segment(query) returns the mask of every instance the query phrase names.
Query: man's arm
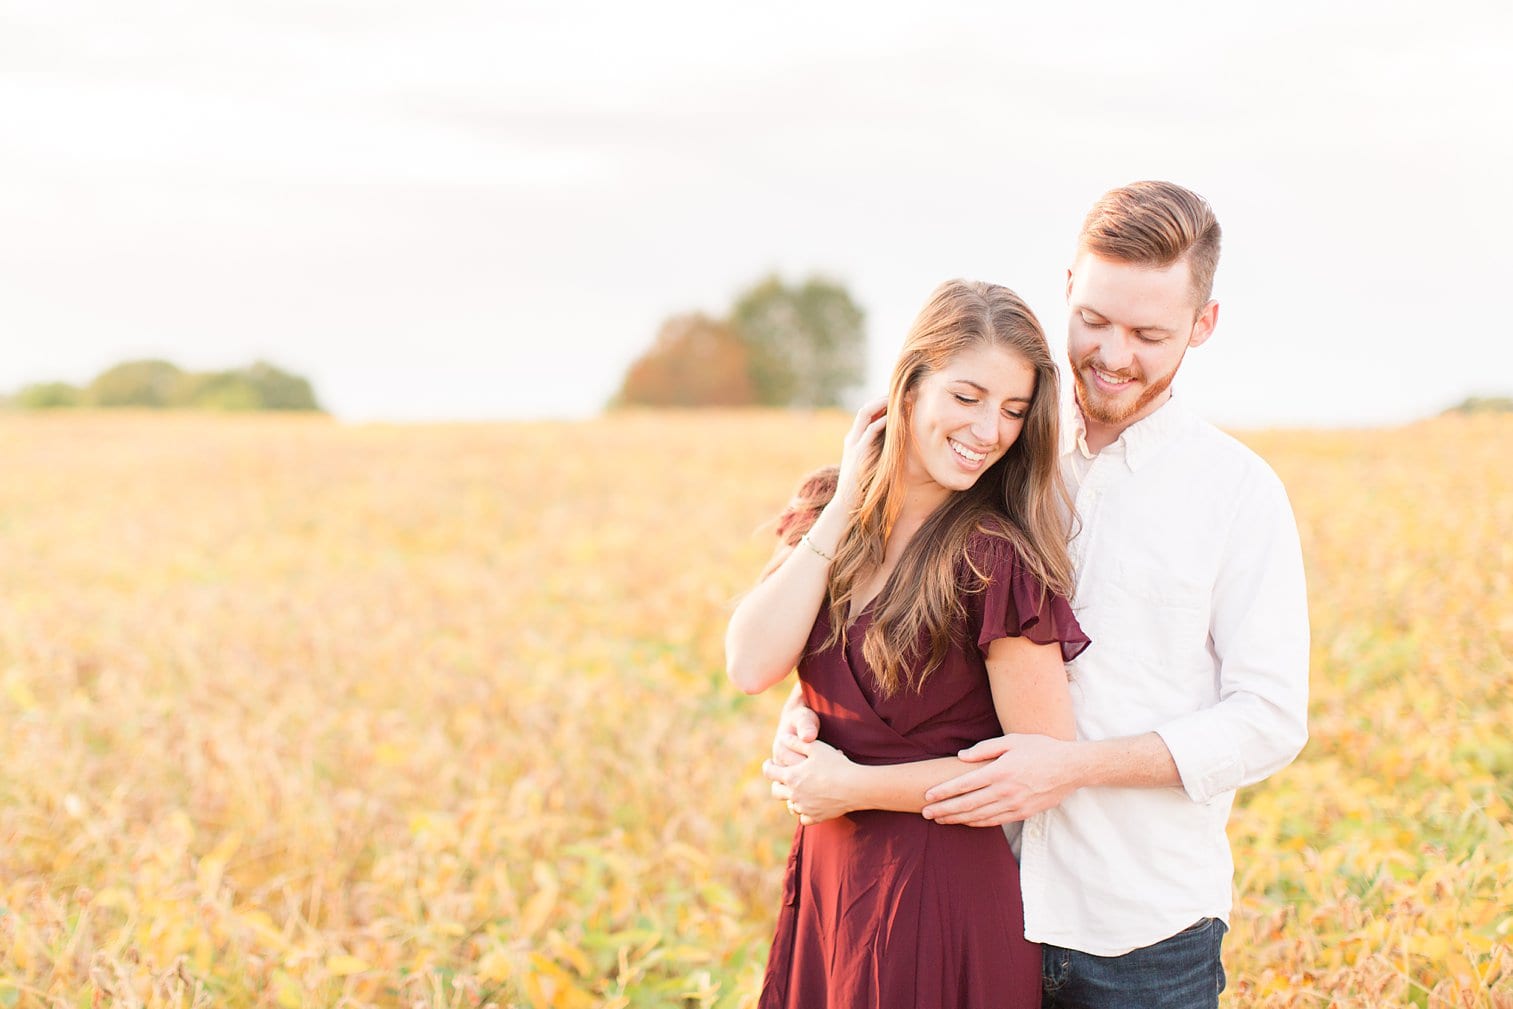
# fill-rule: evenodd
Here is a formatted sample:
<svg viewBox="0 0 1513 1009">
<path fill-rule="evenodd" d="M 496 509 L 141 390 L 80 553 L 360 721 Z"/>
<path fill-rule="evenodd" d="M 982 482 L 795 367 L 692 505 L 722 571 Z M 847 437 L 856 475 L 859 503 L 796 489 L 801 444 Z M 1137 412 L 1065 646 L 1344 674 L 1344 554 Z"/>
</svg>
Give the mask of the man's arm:
<svg viewBox="0 0 1513 1009">
<path fill-rule="evenodd" d="M 1095 786 L 1122 787 L 1172 787 L 1182 783 L 1177 766 L 1161 737 L 1155 732 L 1103 741 L 1065 741 L 1037 735 L 1014 734 L 985 741 L 961 752 L 960 758 L 973 762 L 973 770 L 927 790 L 923 816 L 938 822 L 991 826 L 1024 819 L 1058 804 L 1077 788 Z"/>
<path fill-rule="evenodd" d="M 1215 706 L 1180 717 L 1156 728 L 1180 772 L 1182 786 L 1194 802 L 1204 802 L 1233 789 L 1262 780 L 1293 760 L 1307 740 L 1309 633 L 1307 598 L 1300 543 L 1293 515 L 1282 484 L 1270 470 L 1262 466 L 1241 492 L 1214 587 L 1210 631 L 1213 649 L 1220 661 L 1219 701 Z"/>
<path fill-rule="evenodd" d="M 796 682 L 790 691 L 781 711 L 779 724 L 773 740 L 771 763 L 780 766 L 790 766 L 804 759 L 805 753 L 797 744 L 811 742 L 818 738 L 819 722 L 817 715 L 804 704 L 802 684 Z"/>
<path fill-rule="evenodd" d="M 1025 818 L 1057 804 L 1079 787 L 1182 787 L 1194 802 L 1205 802 L 1233 788 L 1259 781 L 1288 763 L 1306 742 L 1308 627 L 1306 592 L 1296 526 L 1281 483 L 1267 470 L 1240 493 L 1213 593 L 1210 635 L 1219 663 L 1219 700 L 1215 705 L 1172 720 L 1147 733 L 1115 739 L 1064 744 L 1038 737 L 1008 736 L 978 744 L 960 754 L 965 759 L 993 762 L 930 790 L 924 815 L 942 822 L 984 825 Z"/>
</svg>

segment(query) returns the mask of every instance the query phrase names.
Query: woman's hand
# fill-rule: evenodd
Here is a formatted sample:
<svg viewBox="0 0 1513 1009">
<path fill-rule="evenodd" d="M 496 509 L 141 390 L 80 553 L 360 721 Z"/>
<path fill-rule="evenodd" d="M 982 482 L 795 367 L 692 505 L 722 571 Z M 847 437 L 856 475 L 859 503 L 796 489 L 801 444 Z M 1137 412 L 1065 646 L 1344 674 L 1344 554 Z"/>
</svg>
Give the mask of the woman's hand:
<svg viewBox="0 0 1513 1009">
<path fill-rule="evenodd" d="M 858 411 L 852 427 L 845 438 L 834 499 L 847 515 L 859 504 L 861 472 L 886 424 L 887 397 L 880 397 L 867 403 Z"/>
<path fill-rule="evenodd" d="M 798 816 L 801 823 L 808 825 L 839 817 L 855 810 L 850 800 L 851 784 L 850 776 L 856 765 L 839 750 L 821 741 L 792 740 L 787 743 L 788 748 L 805 753 L 804 759 L 790 766 L 781 766 L 771 761 L 764 763 L 763 772 L 773 782 L 771 790 L 775 797 L 786 800 L 789 811 Z"/>
</svg>

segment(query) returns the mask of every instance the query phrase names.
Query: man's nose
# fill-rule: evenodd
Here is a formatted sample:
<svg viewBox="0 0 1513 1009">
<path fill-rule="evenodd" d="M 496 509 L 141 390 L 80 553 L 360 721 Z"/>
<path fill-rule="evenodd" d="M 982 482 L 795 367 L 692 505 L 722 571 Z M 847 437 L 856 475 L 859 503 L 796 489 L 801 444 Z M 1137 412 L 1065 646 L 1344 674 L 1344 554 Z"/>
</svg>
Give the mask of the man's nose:
<svg viewBox="0 0 1513 1009">
<path fill-rule="evenodd" d="M 1129 336 L 1119 332 L 1112 326 L 1109 330 L 1104 336 L 1099 349 L 1100 363 L 1105 369 L 1116 372 L 1125 370 L 1133 364 L 1133 353 Z"/>
</svg>

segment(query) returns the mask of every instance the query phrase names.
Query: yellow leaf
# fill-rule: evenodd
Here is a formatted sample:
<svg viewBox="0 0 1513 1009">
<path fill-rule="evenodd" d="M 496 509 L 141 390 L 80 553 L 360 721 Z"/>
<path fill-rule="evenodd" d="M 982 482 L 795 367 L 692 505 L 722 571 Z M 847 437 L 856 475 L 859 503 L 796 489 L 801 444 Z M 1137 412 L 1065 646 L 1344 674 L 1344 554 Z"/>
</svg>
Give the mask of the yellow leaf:
<svg viewBox="0 0 1513 1009">
<path fill-rule="evenodd" d="M 489 985 L 499 985 L 509 979 L 513 972 L 513 965 L 506 951 L 502 949 L 497 948 L 490 950 L 481 957 L 477 965 L 477 973 L 480 979 Z"/>
<path fill-rule="evenodd" d="M 226 865 L 241 843 L 241 834 L 236 831 L 230 831 L 210 851 L 200 858 L 197 867 L 197 879 L 201 898 L 212 898 L 219 889 Z"/>
<path fill-rule="evenodd" d="M 1457 982 L 1464 985 L 1474 983 L 1478 978 L 1477 969 L 1463 953 L 1451 953 L 1447 958 L 1446 966 L 1451 974 L 1456 978 Z"/>
<path fill-rule="evenodd" d="M 1444 935 L 1423 936 L 1417 944 L 1420 948 L 1416 951 L 1435 962 L 1444 962 L 1450 955 L 1452 948 L 1450 940 Z"/>
<path fill-rule="evenodd" d="M 559 892 L 559 886 L 556 876 L 547 864 L 538 862 L 532 875 L 539 889 L 527 902 L 521 913 L 519 928 L 520 934 L 528 936 L 533 934 L 543 927 L 554 911 Z"/>
<path fill-rule="evenodd" d="M 326 968 L 329 973 L 338 977 L 352 975 L 369 970 L 371 966 L 367 961 L 355 956 L 344 954 L 339 954 L 328 958 L 326 962 Z"/>
<path fill-rule="evenodd" d="M 571 943 L 559 932 L 553 931 L 548 938 L 549 947 L 553 955 L 570 966 L 582 977 L 587 977 L 593 973 L 593 968 L 590 961 L 583 951 Z"/>
<path fill-rule="evenodd" d="M 290 948 L 290 942 L 265 911 L 255 909 L 240 912 L 238 916 L 247 926 L 253 930 L 262 941 L 282 952 Z"/>
<path fill-rule="evenodd" d="M 305 1003 L 304 992 L 296 981 L 287 972 L 280 970 L 275 970 L 273 977 L 275 998 L 281 1009 L 301 1009 Z"/>
<path fill-rule="evenodd" d="M 527 987 L 535 1002 L 542 1003 L 554 1009 L 593 1009 L 599 1004 L 592 994 L 577 986 L 572 977 L 563 969 L 547 957 L 539 953 L 532 953 L 530 959 L 533 971 Z"/>
</svg>

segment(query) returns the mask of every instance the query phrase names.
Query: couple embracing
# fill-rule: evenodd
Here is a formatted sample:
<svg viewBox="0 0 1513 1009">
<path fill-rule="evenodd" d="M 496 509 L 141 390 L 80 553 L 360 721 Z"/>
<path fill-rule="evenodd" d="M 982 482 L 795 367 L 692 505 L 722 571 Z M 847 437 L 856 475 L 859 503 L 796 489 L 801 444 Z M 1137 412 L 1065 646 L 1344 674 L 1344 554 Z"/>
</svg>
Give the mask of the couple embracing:
<svg viewBox="0 0 1513 1009">
<path fill-rule="evenodd" d="M 886 398 L 863 408 L 846 438 L 839 467 L 810 477 L 779 525 L 784 540 L 761 582 L 736 606 L 727 635 L 728 674 L 744 691 L 759 692 L 799 672 L 765 771 L 798 821 L 760 1007 L 1214 1008 L 1225 981 L 1219 953 L 1230 909 L 1233 865 L 1224 829 L 1236 790 L 1285 766 L 1306 741 L 1308 626 L 1299 539 L 1283 486 L 1260 458 L 1186 409 L 1169 388 L 1186 352 L 1212 335 L 1219 306 L 1210 298 L 1221 229 L 1204 199 L 1173 183 L 1143 182 L 1108 192 L 1087 215 L 1067 277 L 1068 351 L 1074 395 L 1063 419 L 1057 369 L 1034 313 L 1008 288 L 953 280 L 937 289 L 909 332 Z"/>
</svg>

